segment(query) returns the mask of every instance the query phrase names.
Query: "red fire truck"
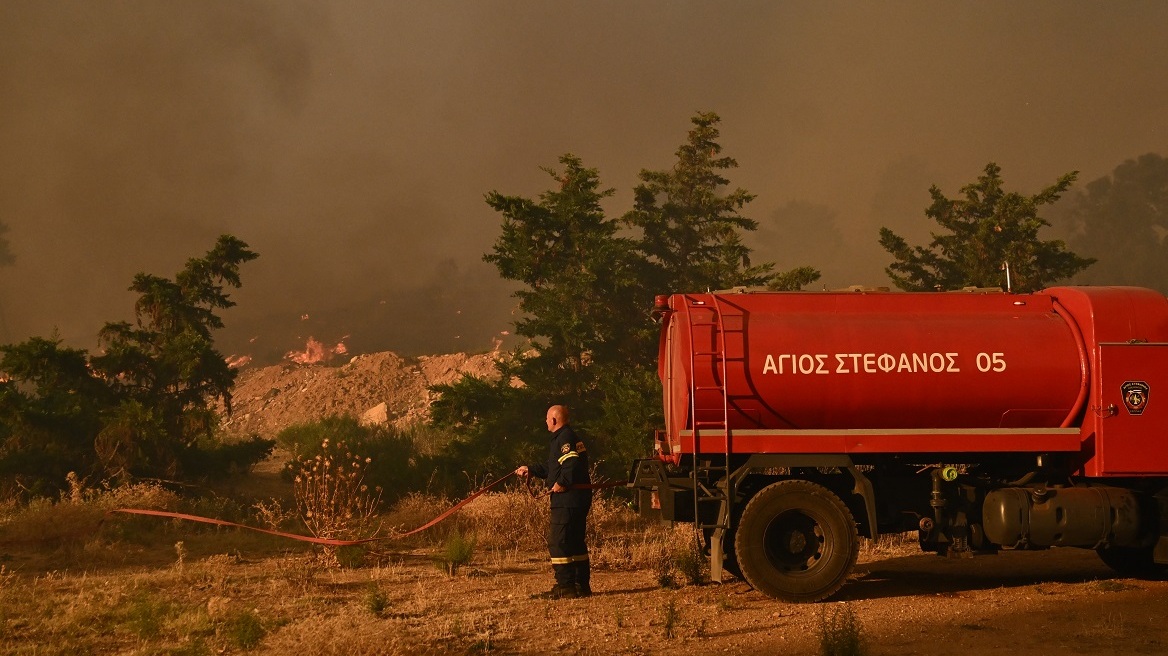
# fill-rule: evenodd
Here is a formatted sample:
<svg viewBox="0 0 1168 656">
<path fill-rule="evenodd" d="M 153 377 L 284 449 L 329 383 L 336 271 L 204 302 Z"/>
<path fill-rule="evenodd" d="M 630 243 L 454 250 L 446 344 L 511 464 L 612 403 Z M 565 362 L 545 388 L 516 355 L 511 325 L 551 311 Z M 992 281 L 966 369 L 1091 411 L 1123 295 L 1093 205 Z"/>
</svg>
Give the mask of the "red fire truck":
<svg viewBox="0 0 1168 656">
<path fill-rule="evenodd" d="M 1156 291 L 1127 287 L 1058 287 L 1023 295 L 980 289 L 941 293 L 837 292 L 730 292 L 661 296 L 655 308 L 662 320 L 659 369 L 667 424 L 656 440 L 656 457 L 634 462 L 632 476 L 643 513 L 671 521 L 695 522 L 707 542 L 715 581 L 724 567 L 770 597 L 799 602 L 823 600 L 840 589 L 857 560 L 858 536 L 917 530 L 922 549 L 957 558 L 1000 549 L 1091 548 L 1112 568 L 1130 575 L 1168 574 L 1168 299 Z"/>
</svg>

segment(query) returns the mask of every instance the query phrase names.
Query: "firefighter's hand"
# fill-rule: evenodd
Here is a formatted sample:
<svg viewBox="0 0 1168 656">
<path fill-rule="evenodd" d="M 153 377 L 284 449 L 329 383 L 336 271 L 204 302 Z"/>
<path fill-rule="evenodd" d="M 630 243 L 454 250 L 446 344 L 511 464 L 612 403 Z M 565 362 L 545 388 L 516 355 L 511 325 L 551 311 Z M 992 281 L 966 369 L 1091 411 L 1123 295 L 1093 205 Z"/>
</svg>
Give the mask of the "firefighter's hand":
<svg viewBox="0 0 1168 656">
<path fill-rule="evenodd" d="M 556 482 L 551 489 L 551 493 L 558 493 L 563 492 L 568 489 L 560 484 L 561 483 Z"/>
<path fill-rule="evenodd" d="M 517 467 L 514 473 L 519 476 L 525 478 L 529 476 L 529 469 L 527 465 L 522 465 Z"/>
</svg>

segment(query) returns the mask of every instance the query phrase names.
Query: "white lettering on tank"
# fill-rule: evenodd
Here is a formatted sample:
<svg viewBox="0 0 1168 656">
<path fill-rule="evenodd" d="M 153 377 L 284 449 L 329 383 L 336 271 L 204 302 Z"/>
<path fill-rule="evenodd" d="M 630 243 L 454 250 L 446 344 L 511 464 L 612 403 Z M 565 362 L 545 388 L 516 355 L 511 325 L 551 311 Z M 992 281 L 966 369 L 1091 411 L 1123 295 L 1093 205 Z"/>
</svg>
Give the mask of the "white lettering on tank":
<svg viewBox="0 0 1168 656">
<path fill-rule="evenodd" d="M 762 371 L 763 374 L 772 373 L 778 373 L 778 369 L 775 362 L 773 355 L 769 354 L 766 357 Z"/>
<path fill-rule="evenodd" d="M 875 353 L 867 353 L 863 355 L 863 365 L 865 373 L 876 373 L 875 362 Z"/>
<path fill-rule="evenodd" d="M 808 374 L 813 373 L 815 366 L 815 360 L 813 356 L 808 354 L 803 354 L 798 359 L 798 371 L 802 374 Z"/>
<path fill-rule="evenodd" d="M 918 352 L 882 353 L 871 352 L 867 353 L 799 353 L 767 354 L 763 362 L 761 374 L 787 374 L 802 375 L 903 373 L 962 373 L 960 352 Z M 1007 366 L 1003 352 L 980 352 L 974 359 L 977 370 L 982 373 L 1005 371 Z M 830 363 L 833 357 L 835 362 L 834 369 Z"/>
<path fill-rule="evenodd" d="M 943 354 L 939 353 L 933 353 L 929 355 L 929 370 L 933 372 L 940 372 L 944 371 L 945 363 L 945 358 Z"/>
<path fill-rule="evenodd" d="M 948 365 L 946 368 L 946 372 L 958 373 L 960 370 L 956 364 L 956 358 L 958 354 L 950 352 L 945 354 L 948 361 Z"/>
<path fill-rule="evenodd" d="M 914 372 L 928 371 L 927 360 L 927 353 L 912 353 L 913 369 Z"/>
</svg>

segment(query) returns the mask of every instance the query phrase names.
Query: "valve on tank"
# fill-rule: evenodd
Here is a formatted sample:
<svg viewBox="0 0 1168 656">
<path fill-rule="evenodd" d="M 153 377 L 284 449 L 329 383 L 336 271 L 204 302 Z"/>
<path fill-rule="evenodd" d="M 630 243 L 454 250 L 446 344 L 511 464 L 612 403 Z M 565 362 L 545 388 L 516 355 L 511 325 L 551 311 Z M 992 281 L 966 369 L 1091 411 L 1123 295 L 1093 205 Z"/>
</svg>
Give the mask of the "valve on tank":
<svg viewBox="0 0 1168 656">
<path fill-rule="evenodd" d="M 970 545 L 971 527 L 968 519 L 970 507 L 971 491 L 968 487 L 957 483 L 959 472 L 955 466 L 941 466 L 933 469 L 931 474 L 932 486 L 930 505 L 933 511 L 933 518 L 922 518 L 919 525 L 922 548 L 933 551 L 951 558 L 968 558 L 973 556 Z"/>
</svg>

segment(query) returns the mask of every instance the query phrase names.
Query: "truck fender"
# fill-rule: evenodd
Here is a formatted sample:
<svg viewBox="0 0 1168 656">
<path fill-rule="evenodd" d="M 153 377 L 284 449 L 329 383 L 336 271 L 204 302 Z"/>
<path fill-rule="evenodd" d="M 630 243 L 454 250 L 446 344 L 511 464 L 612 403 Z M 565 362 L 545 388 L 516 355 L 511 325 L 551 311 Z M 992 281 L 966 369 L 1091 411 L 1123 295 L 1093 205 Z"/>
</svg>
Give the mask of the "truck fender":
<svg viewBox="0 0 1168 656">
<path fill-rule="evenodd" d="M 863 503 L 863 509 L 867 527 L 866 536 L 873 540 L 878 538 L 878 529 L 874 489 L 871 482 L 847 455 L 827 454 L 752 454 L 743 465 L 734 471 L 731 477 L 736 491 L 749 474 L 761 473 L 765 470 L 777 468 L 838 468 L 850 474 L 854 483 L 851 493 L 860 497 Z"/>
</svg>

